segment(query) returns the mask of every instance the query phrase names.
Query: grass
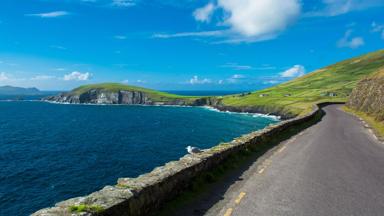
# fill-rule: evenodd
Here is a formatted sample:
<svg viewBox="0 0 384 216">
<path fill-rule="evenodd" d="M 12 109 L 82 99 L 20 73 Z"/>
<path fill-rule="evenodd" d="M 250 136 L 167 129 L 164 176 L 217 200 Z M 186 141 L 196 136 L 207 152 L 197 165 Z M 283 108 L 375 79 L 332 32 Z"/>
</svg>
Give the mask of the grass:
<svg viewBox="0 0 384 216">
<path fill-rule="evenodd" d="M 384 65 L 384 49 L 364 55 L 340 62 L 318 70 L 296 79 L 270 88 L 245 94 L 231 95 L 219 98 L 224 106 L 241 107 L 256 107 L 261 108 L 266 113 L 276 113 L 288 116 L 301 116 L 310 112 L 314 104 L 324 102 L 346 102 L 352 90 L 360 80 L 371 75 L 377 71 Z M 81 94 L 93 89 L 102 89 L 112 91 L 126 90 L 129 91 L 139 91 L 147 93 L 152 100 L 159 102 L 165 102 L 179 99 L 190 102 L 203 97 L 193 96 L 182 96 L 143 88 L 116 83 L 104 83 L 102 84 L 85 85 L 75 89 L 70 93 L 75 94 Z M 330 92 L 336 94 L 336 96 L 330 96 Z M 264 97 L 259 97 L 263 94 L 269 95 Z"/>
<path fill-rule="evenodd" d="M 364 112 L 358 111 L 357 111 L 346 106 L 344 106 L 343 109 L 345 111 L 361 118 L 372 128 L 375 134 L 380 140 L 384 140 L 384 122 L 376 120 L 375 117 L 372 116 Z"/>
<path fill-rule="evenodd" d="M 100 84 L 96 84 L 84 85 L 72 90 L 69 94 L 74 94 L 79 95 L 95 89 L 100 90 L 104 90 L 113 92 L 124 91 L 138 91 L 143 92 L 147 94 L 151 97 L 151 99 L 161 102 L 162 101 L 166 101 L 179 99 L 188 100 L 193 100 L 199 98 L 199 97 L 188 96 L 184 96 L 163 92 L 154 90 L 140 87 L 133 86 L 117 83 L 102 83 Z"/>
<path fill-rule="evenodd" d="M 233 95 L 224 97 L 223 104 L 230 106 L 259 106 L 264 107 L 268 110 L 294 114 L 295 115 L 303 115 L 311 111 L 314 104 L 322 102 L 346 102 L 351 91 L 361 79 L 372 74 L 384 65 L 384 50 L 380 50 L 369 54 L 343 61 L 308 74 L 304 76 L 283 84 L 263 90 L 253 92 L 248 95 Z M 329 96 L 329 93 L 334 93 L 338 95 L 334 97 Z M 265 97 L 260 97 L 261 93 L 269 95 Z"/>
<path fill-rule="evenodd" d="M 91 205 L 80 204 L 82 205 L 78 205 L 70 206 L 69 208 L 70 212 L 75 213 L 73 212 L 80 213 L 86 212 L 95 213 L 100 213 L 104 211 L 104 208 L 100 206 L 93 205 L 89 206 Z"/>
</svg>

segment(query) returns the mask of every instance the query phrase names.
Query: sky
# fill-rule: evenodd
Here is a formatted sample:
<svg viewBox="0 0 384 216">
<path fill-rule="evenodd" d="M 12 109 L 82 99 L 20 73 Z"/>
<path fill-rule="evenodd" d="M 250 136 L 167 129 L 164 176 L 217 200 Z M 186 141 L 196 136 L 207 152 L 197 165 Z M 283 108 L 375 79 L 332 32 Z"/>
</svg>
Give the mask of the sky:
<svg viewBox="0 0 384 216">
<path fill-rule="evenodd" d="M 0 85 L 9 85 L 25 87 L 35 87 L 45 90 L 68 90 L 84 84 L 107 82 L 116 82 L 162 90 L 257 90 L 282 83 L 336 62 L 383 48 L 384 44 L 384 0 L 206 0 L 23 0 L 1 0 L 0 5 Z"/>
</svg>

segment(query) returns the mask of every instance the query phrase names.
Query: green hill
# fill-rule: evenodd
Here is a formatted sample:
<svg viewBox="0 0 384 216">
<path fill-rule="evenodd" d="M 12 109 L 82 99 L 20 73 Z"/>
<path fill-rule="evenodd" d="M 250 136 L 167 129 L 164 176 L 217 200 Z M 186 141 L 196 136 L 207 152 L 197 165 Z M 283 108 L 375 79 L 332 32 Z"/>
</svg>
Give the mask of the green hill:
<svg viewBox="0 0 384 216">
<path fill-rule="evenodd" d="M 142 105 L 200 105 L 204 103 L 203 99 L 199 101 L 200 97 L 182 96 L 139 87 L 132 86 L 116 83 L 102 83 L 100 84 L 94 84 L 81 86 L 71 91 L 59 94 L 55 96 L 51 96 L 43 98 L 44 101 L 48 101 L 60 103 L 91 104 L 113 104 Z"/>
<path fill-rule="evenodd" d="M 110 92 L 127 91 L 133 91 L 146 93 L 148 95 L 153 99 L 157 101 L 163 101 L 179 99 L 187 100 L 196 98 L 197 97 L 182 96 L 154 90 L 141 87 L 133 86 L 117 83 L 103 83 L 99 84 L 96 84 L 84 85 L 72 90 L 69 94 L 80 95 L 85 93 L 91 90 L 102 90 Z"/>
<path fill-rule="evenodd" d="M 298 115 L 302 115 L 311 111 L 314 104 L 322 102 L 346 102 L 349 96 L 359 81 L 377 72 L 380 68 L 384 66 L 384 49 L 361 56 L 340 62 L 318 70 L 296 79 L 270 88 L 245 94 L 232 95 L 220 97 L 200 97 L 182 96 L 148 89 L 144 88 L 115 83 L 111 83 L 95 84 L 82 86 L 71 91 L 57 96 L 46 98 L 46 100 L 59 102 L 78 103 L 113 103 L 136 104 L 155 104 L 178 105 L 209 105 L 222 110 L 226 110 L 252 112 L 271 113 L 281 115 L 284 117 L 293 117 Z M 133 96 L 126 95 L 121 97 L 122 91 L 143 93 L 141 96 L 137 94 Z M 119 93 L 119 95 L 106 93 Z"/>
<path fill-rule="evenodd" d="M 262 107 L 266 112 L 283 113 L 290 115 L 302 115 L 311 110 L 314 104 L 321 102 L 346 102 L 352 90 L 361 79 L 372 74 L 384 65 L 384 49 L 358 57 L 343 61 L 338 63 L 313 72 L 289 82 L 278 85 L 264 90 L 256 91 L 246 95 L 225 96 L 222 101 L 223 106 L 238 107 Z"/>
</svg>

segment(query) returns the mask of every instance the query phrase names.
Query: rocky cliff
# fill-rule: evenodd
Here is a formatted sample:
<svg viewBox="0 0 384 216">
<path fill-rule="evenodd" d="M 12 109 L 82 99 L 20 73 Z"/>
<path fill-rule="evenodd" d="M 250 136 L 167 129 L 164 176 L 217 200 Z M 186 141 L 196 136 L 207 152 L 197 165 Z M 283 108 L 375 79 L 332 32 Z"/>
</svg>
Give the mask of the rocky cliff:
<svg viewBox="0 0 384 216">
<path fill-rule="evenodd" d="M 43 98 L 44 101 L 60 103 L 81 104 L 113 104 L 136 105 L 166 105 L 189 106 L 209 106 L 222 111 L 256 113 L 271 114 L 281 116 L 282 119 L 288 119 L 296 116 L 278 109 L 271 109 L 266 106 L 250 106 L 238 107 L 226 106 L 222 104 L 222 97 L 195 97 L 191 98 L 189 97 L 183 98 L 182 96 L 178 97 L 160 97 L 144 91 L 122 90 L 113 91 L 106 89 L 90 89 L 86 91 L 80 92 L 73 91 Z"/>
<path fill-rule="evenodd" d="M 223 101 L 224 97 L 219 96 L 205 97 L 190 97 L 171 94 L 138 87 L 124 85 L 120 84 L 107 83 L 105 84 L 97 84 L 82 86 L 71 91 L 54 96 L 43 98 L 44 101 L 61 103 L 82 104 L 114 104 L 137 105 L 166 105 L 189 106 L 208 106 L 213 107 L 221 111 L 223 111 L 257 113 L 269 114 L 281 116 L 282 119 L 286 119 L 296 117 L 296 115 L 278 107 L 273 107 L 264 105 L 254 106 L 232 106 L 224 104 Z M 237 97 L 236 95 L 231 97 Z"/>
<path fill-rule="evenodd" d="M 93 89 L 79 94 L 75 94 L 72 92 L 64 93 L 54 96 L 50 96 L 43 99 L 45 101 L 55 102 L 62 103 L 85 104 L 115 104 L 138 105 L 191 105 L 191 101 L 175 98 L 170 99 L 168 98 L 157 98 L 151 97 L 151 95 L 145 92 L 139 91 L 128 91 L 126 90 L 112 91 L 101 89 Z"/>
<path fill-rule="evenodd" d="M 44 101 L 61 103 L 82 104 L 115 104 L 138 105 L 168 105 L 191 106 L 211 106 L 215 107 L 221 105 L 221 97 L 194 97 L 177 95 L 134 86 L 125 85 L 117 83 L 104 83 L 100 84 L 96 84 L 81 86 L 69 92 L 59 94 L 55 96 L 51 96 L 43 98 Z"/>
<path fill-rule="evenodd" d="M 56 96 L 52 96 L 44 98 L 44 100 L 62 103 L 75 103 L 104 104 L 151 104 L 150 100 L 144 93 L 140 92 L 136 92 L 132 91 L 133 92 L 123 91 L 113 92 L 96 89 L 93 89 L 86 92 L 79 94 L 74 94 L 70 92 L 68 93 L 62 93 Z"/>
<path fill-rule="evenodd" d="M 347 104 L 350 108 L 367 113 L 368 114 L 375 117 L 378 121 L 384 121 L 384 68 L 383 68 L 373 75 L 360 81 L 355 88 L 350 96 L 349 100 Z"/>
</svg>

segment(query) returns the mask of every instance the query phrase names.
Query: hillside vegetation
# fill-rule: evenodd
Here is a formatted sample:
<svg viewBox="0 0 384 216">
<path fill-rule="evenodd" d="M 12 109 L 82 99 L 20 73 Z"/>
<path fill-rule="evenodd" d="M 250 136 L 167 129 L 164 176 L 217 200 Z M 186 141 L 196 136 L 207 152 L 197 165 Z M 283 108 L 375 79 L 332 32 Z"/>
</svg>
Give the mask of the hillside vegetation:
<svg viewBox="0 0 384 216">
<path fill-rule="evenodd" d="M 275 114 L 287 118 L 303 115 L 311 111 L 314 104 L 322 102 L 347 102 L 349 96 L 360 80 L 369 76 L 376 77 L 383 76 L 383 71 L 378 72 L 380 68 L 384 66 L 384 49 L 361 56 L 340 62 L 318 70 L 296 79 L 273 87 L 258 91 L 247 93 L 218 97 L 200 97 L 182 96 L 153 90 L 140 87 L 131 86 L 117 83 L 111 83 L 95 84 L 82 86 L 71 91 L 57 96 L 46 98 L 46 100 L 59 102 L 78 103 L 105 103 L 110 104 L 121 103 L 125 104 L 184 105 L 191 105 L 196 106 L 207 105 L 215 107 L 221 110 L 267 113 Z"/>
<path fill-rule="evenodd" d="M 350 109 L 350 111 L 366 120 L 376 131 L 379 136 L 384 137 L 384 65 L 380 70 L 364 79 L 359 82 L 356 87 L 353 91 L 347 104 Z"/>
<path fill-rule="evenodd" d="M 146 93 L 149 96 L 154 100 L 159 101 L 163 101 L 179 99 L 188 100 L 193 100 L 197 98 L 198 97 L 184 96 L 178 95 L 154 90 L 140 87 L 127 85 L 118 83 L 103 83 L 99 84 L 96 84 L 84 85 L 72 90 L 69 94 L 79 95 L 84 94 L 92 90 L 101 90 L 110 92 L 127 91 L 133 91 Z"/>
<path fill-rule="evenodd" d="M 277 113 L 284 113 L 292 116 L 305 114 L 311 110 L 314 104 L 321 102 L 346 102 L 353 89 L 361 79 L 374 73 L 384 65 L 384 50 L 380 50 L 369 54 L 343 61 L 338 63 L 313 72 L 289 82 L 285 83 L 263 90 L 252 92 L 251 94 L 228 96 L 224 97 L 222 101 L 223 105 L 235 107 L 244 107 L 255 106 L 262 107 L 266 112 Z"/>
</svg>

